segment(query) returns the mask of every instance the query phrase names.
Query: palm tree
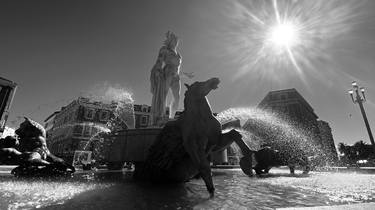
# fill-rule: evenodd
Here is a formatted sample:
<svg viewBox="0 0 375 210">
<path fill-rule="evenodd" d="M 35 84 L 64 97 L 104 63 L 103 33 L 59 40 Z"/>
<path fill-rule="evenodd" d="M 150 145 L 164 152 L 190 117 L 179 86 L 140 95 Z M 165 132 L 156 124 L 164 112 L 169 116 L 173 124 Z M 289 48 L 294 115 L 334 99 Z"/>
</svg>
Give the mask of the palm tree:
<svg viewBox="0 0 375 210">
<path fill-rule="evenodd" d="M 344 157 L 347 153 L 348 155 L 348 146 L 347 145 L 343 143 L 339 143 L 338 146 L 339 153 L 344 155 Z"/>
<path fill-rule="evenodd" d="M 353 146 L 356 152 L 358 160 L 359 159 L 368 159 L 371 153 L 371 150 L 367 149 L 369 148 L 369 145 L 362 141 L 362 140 L 357 142 L 353 145 Z"/>
</svg>

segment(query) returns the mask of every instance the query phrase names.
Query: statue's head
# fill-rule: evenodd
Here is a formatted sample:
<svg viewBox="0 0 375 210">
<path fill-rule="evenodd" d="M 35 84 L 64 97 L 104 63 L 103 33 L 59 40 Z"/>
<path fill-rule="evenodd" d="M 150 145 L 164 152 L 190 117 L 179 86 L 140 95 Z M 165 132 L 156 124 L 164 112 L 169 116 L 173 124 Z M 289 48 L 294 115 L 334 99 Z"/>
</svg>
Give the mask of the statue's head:
<svg viewBox="0 0 375 210">
<path fill-rule="evenodd" d="M 175 49 L 177 47 L 179 40 L 178 38 L 173 32 L 169 31 L 166 34 L 166 40 L 164 41 L 164 45 L 168 47 L 168 48 Z"/>
<path fill-rule="evenodd" d="M 39 136 L 46 137 L 46 132 L 43 126 L 38 123 L 37 122 L 26 117 L 24 117 L 25 119 L 25 121 L 20 124 L 20 126 L 15 132 L 20 138 L 29 137 L 34 137 Z"/>
<path fill-rule="evenodd" d="M 2 147 L 5 148 L 14 148 L 18 146 L 19 144 L 19 143 L 16 137 L 12 136 L 8 136 L 3 139 L 2 140 Z"/>
</svg>

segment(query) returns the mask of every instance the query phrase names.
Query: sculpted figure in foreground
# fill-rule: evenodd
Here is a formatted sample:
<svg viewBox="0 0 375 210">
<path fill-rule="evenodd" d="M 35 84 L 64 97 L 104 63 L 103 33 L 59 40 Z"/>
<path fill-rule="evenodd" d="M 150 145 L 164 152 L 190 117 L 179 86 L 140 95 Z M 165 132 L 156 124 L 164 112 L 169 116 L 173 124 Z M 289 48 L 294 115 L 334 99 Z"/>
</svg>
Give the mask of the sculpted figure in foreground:
<svg viewBox="0 0 375 210">
<path fill-rule="evenodd" d="M 21 123 L 19 128 L 14 132 L 18 135 L 18 139 L 14 138 L 14 143 L 5 147 L 0 148 L 0 164 L 9 162 L 20 165 L 11 171 L 16 176 L 39 176 L 60 175 L 73 173 L 75 171 L 74 167 L 67 163 L 62 159 L 55 156 L 51 153 L 47 147 L 45 129 L 38 123 L 30 119 L 25 117 L 25 121 Z"/>
<path fill-rule="evenodd" d="M 212 179 L 210 163 L 208 157 L 212 152 L 221 151 L 230 145 L 233 141 L 237 143 L 241 149 L 244 156 L 247 157 L 248 164 L 244 164 L 246 168 L 243 171 L 251 176 L 251 151 L 244 142 L 241 135 L 237 131 L 233 130 L 223 134 L 221 124 L 214 116 L 210 106 L 206 97 L 211 90 L 217 89 L 219 82 L 219 78 L 212 78 L 203 82 L 196 82 L 191 85 L 185 84 L 188 90 L 185 92 L 184 107 L 185 109 L 182 115 L 175 121 L 170 121 L 165 125 L 154 143 L 150 148 L 145 163 L 136 163 L 134 177 L 139 179 L 155 181 L 178 182 L 184 182 L 198 174 L 202 177 L 211 196 L 213 196 L 215 190 Z"/>
</svg>

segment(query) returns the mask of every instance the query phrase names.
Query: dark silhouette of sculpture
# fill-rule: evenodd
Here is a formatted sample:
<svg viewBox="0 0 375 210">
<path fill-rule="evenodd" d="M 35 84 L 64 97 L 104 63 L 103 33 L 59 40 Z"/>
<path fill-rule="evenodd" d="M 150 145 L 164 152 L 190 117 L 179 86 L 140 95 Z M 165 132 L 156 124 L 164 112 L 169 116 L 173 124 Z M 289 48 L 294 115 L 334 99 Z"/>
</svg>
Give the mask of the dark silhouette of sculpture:
<svg viewBox="0 0 375 210">
<path fill-rule="evenodd" d="M 18 163 L 15 159 L 13 154 L 18 154 L 16 148 L 18 148 L 19 144 L 18 140 L 14 137 L 12 136 L 8 136 L 0 140 L 0 164 L 4 164 L 11 165 L 18 164 Z"/>
<path fill-rule="evenodd" d="M 170 121 L 165 125 L 154 143 L 150 148 L 145 163 L 136 163 L 134 176 L 137 179 L 166 182 L 184 182 L 190 179 L 199 173 L 200 177 L 202 177 L 211 196 L 213 196 L 215 190 L 212 179 L 210 164 L 208 157 L 212 152 L 223 150 L 234 141 L 239 145 L 244 155 L 249 157 L 251 152 L 242 139 L 242 136 L 235 130 L 222 134 L 222 130 L 220 122 L 215 118 L 208 102 L 206 96 L 210 91 L 217 88 L 220 81 L 218 78 L 212 78 L 203 82 L 196 82 L 191 85 L 186 84 L 187 90 L 185 93 L 184 106 L 185 110 L 177 120 Z M 251 176 L 251 158 L 245 166 L 245 171 Z"/>
<path fill-rule="evenodd" d="M 30 119 L 25 117 L 25 121 L 21 123 L 19 128 L 15 132 L 18 137 L 18 144 L 8 145 L 15 147 L 0 148 L 0 163 L 9 161 L 18 165 L 12 172 L 15 176 L 28 176 L 55 175 L 70 174 L 76 171 L 73 166 L 67 163 L 62 159 L 57 157 L 51 153 L 48 149 L 46 141 L 46 133 L 44 128 L 38 123 Z"/>
<path fill-rule="evenodd" d="M 303 174 L 307 174 L 310 170 L 310 166 L 307 155 L 300 155 L 296 156 L 292 154 L 283 153 L 276 150 L 272 149 L 269 147 L 264 147 L 258 151 L 254 152 L 254 155 L 256 164 L 253 168 L 255 171 L 257 175 L 268 173 L 271 168 L 274 167 L 284 166 L 288 166 L 291 174 L 294 174 L 295 166 L 299 165 L 303 167 Z"/>
</svg>

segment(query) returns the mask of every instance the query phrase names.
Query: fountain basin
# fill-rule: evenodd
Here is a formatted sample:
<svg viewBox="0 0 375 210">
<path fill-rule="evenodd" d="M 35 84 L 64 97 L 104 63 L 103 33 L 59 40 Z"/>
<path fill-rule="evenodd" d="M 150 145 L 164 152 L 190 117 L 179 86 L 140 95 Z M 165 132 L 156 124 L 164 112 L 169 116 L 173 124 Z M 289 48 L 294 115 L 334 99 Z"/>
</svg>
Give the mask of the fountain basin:
<svg viewBox="0 0 375 210">
<path fill-rule="evenodd" d="M 132 129 L 124 130 L 112 133 L 105 136 L 106 141 L 105 158 L 109 163 L 109 169 L 121 169 L 125 162 L 142 162 L 146 159 L 149 147 L 151 146 L 162 129 L 163 128 L 145 128 L 143 129 Z"/>
<path fill-rule="evenodd" d="M 213 177 L 216 188 L 216 196 L 209 200 L 203 180 L 195 179 L 181 185 L 159 185 L 135 182 L 131 177 L 131 171 L 122 170 L 114 172 L 105 170 L 94 172 L 88 172 L 78 171 L 73 179 L 65 180 L 32 180 L 16 179 L 11 176 L 0 176 L 0 209 L 26 209 L 35 208 L 58 209 L 216 209 L 220 208 L 229 209 L 269 209 L 293 207 L 312 207 L 375 202 L 375 174 L 320 172 L 313 172 L 307 175 L 301 175 L 298 170 L 296 175 L 290 175 L 288 169 L 272 169 L 270 174 L 266 176 L 249 178 L 239 169 L 213 169 Z"/>
</svg>

